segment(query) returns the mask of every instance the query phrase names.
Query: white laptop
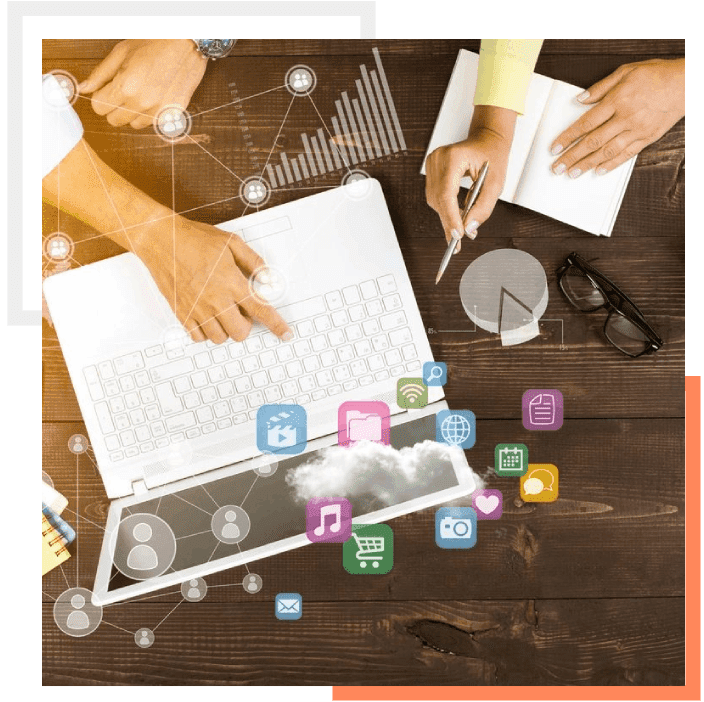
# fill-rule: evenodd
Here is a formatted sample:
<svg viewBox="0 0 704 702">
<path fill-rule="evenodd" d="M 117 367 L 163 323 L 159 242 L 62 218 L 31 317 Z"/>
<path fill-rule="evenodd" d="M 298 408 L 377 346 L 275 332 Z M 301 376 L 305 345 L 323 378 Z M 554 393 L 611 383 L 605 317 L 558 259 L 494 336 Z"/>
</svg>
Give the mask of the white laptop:
<svg viewBox="0 0 704 702">
<path fill-rule="evenodd" d="M 305 534 L 305 505 L 298 504 L 285 478 L 289 471 L 337 442 L 338 408 L 343 401 L 384 401 L 391 411 L 391 444 L 398 448 L 435 438 L 435 412 L 446 408 L 441 387 L 428 387 L 428 407 L 410 412 L 395 404 L 398 377 L 422 377 L 422 363 L 433 358 L 379 182 L 370 178 L 224 223 L 219 228 L 240 234 L 286 281 L 286 294 L 275 306 L 294 331 L 295 339 L 285 343 L 257 324 L 244 342 L 194 343 L 179 333 L 179 323 L 139 258 L 127 253 L 48 278 L 43 287 L 108 497 L 112 499 L 93 595 L 96 605 L 114 602 L 309 543 Z M 461 450 L 449 448 L 438 457 L 437 481 L 397 504 L 382 506 L 362 500 L 354 504 L 353 522 L 376 522 L 472 493 L 477 487 Z M 265 479 L 253 469 L 263 461 L 256 439 L 256 412 L 264 404 L 298 404 L 306 409 L 308 443 L 303 454 L 276 456 L 278 467 Z M 136 574 L 114 562 L 121 547 L 120 524 L 135 513 L 154 515 L 167 524 L 178 546 L 167 569 Z M 211 517 L 221 504 L 242 504 L 245 497 L 250 526 L 246 539 L 230 545 L 209 534 Z"/>
</svg>

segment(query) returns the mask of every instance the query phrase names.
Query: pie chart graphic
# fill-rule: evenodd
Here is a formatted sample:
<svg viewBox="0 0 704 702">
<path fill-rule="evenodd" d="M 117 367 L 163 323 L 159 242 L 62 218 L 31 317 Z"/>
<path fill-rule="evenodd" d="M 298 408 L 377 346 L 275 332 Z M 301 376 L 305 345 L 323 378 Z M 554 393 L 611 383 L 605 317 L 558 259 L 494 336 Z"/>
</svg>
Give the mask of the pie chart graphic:
<svg viewBox="0 0 704 702">
<path fill-rule="evenodd" d="M 513 249 L 499 249 L 482 255 L 471 263 L 462 276 L 459 289 L 461 301 L 468 316 L 477 326 L 487 331 L 500 334 L 503 345 L 515 345 L 528 341 L 539 334 L 538 322 L 547 307 L 548 291 L 546 274 L 540 262 L 528 253 Z"/>
</svg>

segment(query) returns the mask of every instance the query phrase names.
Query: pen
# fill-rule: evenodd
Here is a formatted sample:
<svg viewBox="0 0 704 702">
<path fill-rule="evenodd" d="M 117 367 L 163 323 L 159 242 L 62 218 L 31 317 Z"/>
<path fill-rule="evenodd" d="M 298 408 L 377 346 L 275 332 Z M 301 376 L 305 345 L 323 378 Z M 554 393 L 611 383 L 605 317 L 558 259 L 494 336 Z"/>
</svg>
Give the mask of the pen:
<svg viewBox="0 0 704 702">
<path fill-rule="evenodd" d="M 483 165 L 476 180 L 475 180 L 467 194 L 464 207 L 461 215 L 463 222 L 466 215 L 474 204 L 479 195 L 488 170 L 489 164 L 487 160 Z M 445 271 L 455 250 L 458 240 L 453 237 L 449 243 L 446 251 L 442 260 L 437 274 L 435 283 L 437 285 Z"/>
</svg>

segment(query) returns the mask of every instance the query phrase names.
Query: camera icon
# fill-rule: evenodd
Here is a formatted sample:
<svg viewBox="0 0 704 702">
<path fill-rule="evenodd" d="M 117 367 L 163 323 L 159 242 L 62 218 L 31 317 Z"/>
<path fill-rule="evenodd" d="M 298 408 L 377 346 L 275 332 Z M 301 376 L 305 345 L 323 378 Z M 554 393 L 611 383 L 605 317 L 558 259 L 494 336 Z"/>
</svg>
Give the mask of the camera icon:
<svg viewBox="0 0 704 702">
<path fill-rule="evenodd" d="M 475 510 L 470 507 L 444 507 L 437 510 L 436 515 L 436 526 L 435 531 L 436 543 L 439 547 L 449 549 L 464 549 L 473 547 L 476 543 L 477 539 L 476 527 L 477 523 L 477 516 Z"/>
<path fill-rule="evenodd" d="M 473 531 L 471 520 L 465 519 L 457 519 L 450 517 L 446 517 L 441 520 L 440 529 L 440 534 L 443 539 L 454 538 L 458 538 L 467 539 L 472 537 Z"/>
</svg>

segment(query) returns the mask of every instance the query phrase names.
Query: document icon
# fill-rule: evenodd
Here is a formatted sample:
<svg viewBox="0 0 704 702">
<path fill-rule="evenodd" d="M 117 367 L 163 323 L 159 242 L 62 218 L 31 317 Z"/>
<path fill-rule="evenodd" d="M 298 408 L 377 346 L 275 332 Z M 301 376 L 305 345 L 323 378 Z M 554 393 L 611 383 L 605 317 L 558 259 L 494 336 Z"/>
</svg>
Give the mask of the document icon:
<svg viewBox="0 0 704 702">
<path fill-rule="evenodd" d="M 527 390 L 523 396 L 522 406 L 523 426 L 530 430 L 558 430 L 563 424 L 563 397 L 561 391 L 554 389 Z"/>
<path fill-rule="evenodd" d="M 302 598 L 300 594 L 296 593 L 279 593 L 275 599 L 275 614 L 278 619 L 283 620 L 296 620 L 301 618 L 302 614 Z"/>
<path fill-rule="evenodd" d="M 389 445 L 390 423 L 390 412 L 387 404 L 379 401 L 349 401 L 340 405 L 338 412 L 338 444 L 342 446 L 348 446 L 358 441 L 369 440 Z"/>
</svg>

